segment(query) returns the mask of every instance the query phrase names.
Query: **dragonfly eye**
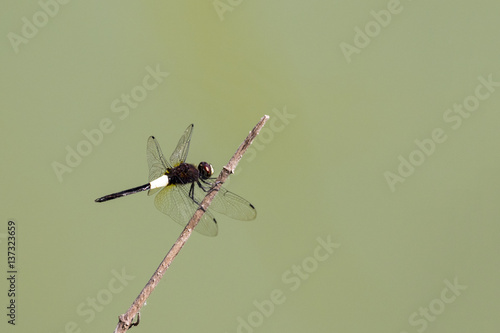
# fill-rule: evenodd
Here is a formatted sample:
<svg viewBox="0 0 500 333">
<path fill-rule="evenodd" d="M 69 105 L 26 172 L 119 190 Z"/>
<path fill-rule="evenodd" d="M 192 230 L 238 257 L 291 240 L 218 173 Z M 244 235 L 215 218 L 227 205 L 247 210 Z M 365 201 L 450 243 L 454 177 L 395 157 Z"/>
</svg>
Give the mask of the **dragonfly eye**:
<svg viewBox="0 0 500 333">
<path fill-rule="evenodd" d="M 212 165 L 206 162 L 201 162 L 198 167 L 198 170 L 201 178 L 203 179 L 207 179 L 211 177 L 214 171 Z"/>
</svg>

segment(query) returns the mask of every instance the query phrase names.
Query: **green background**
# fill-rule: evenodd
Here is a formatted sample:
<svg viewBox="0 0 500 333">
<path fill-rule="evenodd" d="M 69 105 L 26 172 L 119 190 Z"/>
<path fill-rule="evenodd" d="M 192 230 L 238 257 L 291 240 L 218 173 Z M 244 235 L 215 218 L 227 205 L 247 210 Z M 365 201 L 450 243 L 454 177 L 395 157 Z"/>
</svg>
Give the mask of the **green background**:
<svg viewBox="0 0 500 333">
<path fill-rule="evenodd" d="M 154 208 L 153 199 L 144 193 L 103 204 L 93 203 L 96 197 L 147 182 L 146 138 L 154 134 L 168 156 L 188 124 L 196 123 L 188 161 L 209 160 L 218 172 L 264 113 L 272 117 L 226 187 L 253 202 L 259 212 L 255 222 L 238 222 L 219 215 L 219 237 L 211 238 L 194 233 L 142 310 L 141 324 L 133 332 L 496 332 L 499 325 L 499 192 L 500 86 L 482 87 L 479 77 L 500 83 L 498 3 L 491 1 L 408 1 L 264 1 L 221 0 L 216 10 L 212 1 L 183 2 L 73 1 L 66 4 L 45 0 L 18 3 L 4 2 L 0 15 L 1 111 L 1 268 L 6 277 L 7 220 L 17 222 L 17 326 L 7 325 L 7 279 L 0 282 L 1 331 L 112 332 L 119 314 L 126 312 L 182 229 Z M 87 147 L 86 155 L 58 180 L 53 163 L 66 164 L 67 148 Z M 148 68 L 170 74 L 145 96 L 139 95 Z M 94 131 L 107 118 L 113 127 L 88 148 L 84 131 Z M 475 110 L 446 122 L 447 110 L 464 103 Z M 134 93 L 142 99 L 125 113 L 122 96 Z M 408 173 L 390 188 L 386 173 L 397 174 Z M 317 238 L 337 244 L 330 253 L 320 246 Z M 443 142 L 429 143 L 434 130 L 441 129 Z M 402 159 L 416 163 L 417 167 L 400 166 Z M 121 282 L 114 276 L 122 271 L 128 278 Z M 23 33 L 31 35 L 18 45 Z M 39 22 L 35 32 L 27 26 Z M 425 143 L 420 150 L 414 140 Z"/>
</svg>

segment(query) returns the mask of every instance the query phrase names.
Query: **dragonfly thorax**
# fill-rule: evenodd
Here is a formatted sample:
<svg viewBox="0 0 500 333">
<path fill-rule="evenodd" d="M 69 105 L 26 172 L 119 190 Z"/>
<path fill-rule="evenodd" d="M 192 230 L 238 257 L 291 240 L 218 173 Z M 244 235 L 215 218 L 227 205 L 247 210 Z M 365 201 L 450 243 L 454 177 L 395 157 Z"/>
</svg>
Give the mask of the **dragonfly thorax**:
<svg viewBox="0 0 500 333">
<path fill-rule="evenodd" d="M 167 170 L 166 174 L 169 178 L 169 184 L 186 184 L 196 182 L 202 179 L 208 179 L 213 173 L 213 168 L 209 163 L 205 162 L 201 162 L 197 168 L 194 164 L 182 163 L 175 167 Z"/>
</svg>

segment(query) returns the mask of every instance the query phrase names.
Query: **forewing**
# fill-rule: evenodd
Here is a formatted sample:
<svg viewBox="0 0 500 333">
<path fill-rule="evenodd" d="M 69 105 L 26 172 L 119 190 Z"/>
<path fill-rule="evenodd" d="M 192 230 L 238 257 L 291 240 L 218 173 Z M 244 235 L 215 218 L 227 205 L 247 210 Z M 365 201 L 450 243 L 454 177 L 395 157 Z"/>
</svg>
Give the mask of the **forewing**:
<svg viewBox="0 0 500 333">
<path fill-rule="evenodd" d="M 227 190 L 223 187 L 221 187 L 211 203 L 209 209 L 227 216 L 234 219 L 245 221 L 249 221 L 255 219 L 257 213 L 255 207 L 250 202 L 236 194 Z M 214 183 L 214 179 L 206 180 L 206 184 L 203 184 L 204 190 L 202 190 L 199 186 L 195 186 L 195 197 L 196 201 L 201 202 Z"/>
<path fill-rule="evenodd" d="M 225 215 L 234 219 L 245 221 L 249 221 L 255 219 L 257 214 L 255 207 L 248 201 L 240 196 L 221 187 L 209 207 L 213 210 L 217 212 Z"/>
<path fill-rule="evenodd" d="M 174 167 L 179 165 L 181 163 L 185 162 L 186 160 L 189 149 L 190 142 L 194 125 L 195 124 L 190 124 L 187 128 L 182 136 L 179 141 L 176 148 L 170 157 L 170 162 Z"/>
<path fill-rule="evenodd" d="M 190 184 L 185 185 L 169 185 L 162 189 L 155 197 L 155 204 L 156 208 L 173 219 L 177 223 L 185 227 L 199 206 L 194 201 L 189 198 L 188 193 Z M 195 229 L 195 231 L 207 236 L 216 236 L 218 232 L 218 229 L 216 221 L 210 211 L 206 211 L 199 222 Z"/>
<path fill-rule="evenodd" d="M 154 180 L 165 174 L 167 168 L 171 168 L 170 164 L 166 160 L 162 152 L 159 144 L 154 136 L 149 136 L 147 143 L 147 159 L 149 171 L 149 182 Z M 157 192 L 160 189 L 155 189 L 148 191 L 148 195 L 151 195 Z"/>
</svg>

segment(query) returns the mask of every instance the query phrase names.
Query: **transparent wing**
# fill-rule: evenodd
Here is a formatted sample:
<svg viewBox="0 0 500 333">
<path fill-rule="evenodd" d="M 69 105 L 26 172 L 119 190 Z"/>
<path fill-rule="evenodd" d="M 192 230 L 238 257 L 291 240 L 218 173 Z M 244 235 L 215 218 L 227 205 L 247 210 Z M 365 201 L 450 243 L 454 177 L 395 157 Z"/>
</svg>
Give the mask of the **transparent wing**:
<svg viewBox="0 0 500 333">
<path fill-rule="evenodd" d="M 181 163 L 185 162 L 187 157 L 190 142 L 194 125 L 195 124 L 192 124 L 188 126 L 183 135 L 180 139 L 174 151 L 170 157 L 170 162 L 174 167 L 179 165 Z"/>
<path fill-rule="evenodd" d="M 165 174 L 167 168 L 171 168 L 170 164 L 166 160 L 162 152 L 159 144 L 154 136 L 149 136 L 147 143 L 147 159 L 149 171 L 149 182 L 156 179 Z M 148 190 L 148 195 L 151 195 L 159 191 L 159 189 Z"/>
<path fill-rule="evenodd" d="M 250 202 L 236 194 L 227 190 L 222 186 L 214 198 L 209 208 L 217 212 L 225 215 L 234 219 L 245 221 L 249 221 L 256 218 L 257 212 L 254 206 Z"/>
<path fill-rule="evenodd" d="M 255 207 L 248 201 L 240 196 L 221 187 L 219 191 L 213 200 L 209 207 L 209 209 L 225 215 L 231 218 L 244 221 L 247 221 L 255 219 L 257 214 Z M 216 180 L 208 180 L 203 186 L 203 190 L 198 187 L 200 186 L 195 186 L 195 198 L 199 203 L 202 200 L 215 181 Z"/>
<path fill-rule="evenodd" d="M 196 210 L 199 206 L 189 197 L 189 188 L 192 184 L 188 184 L 184 185 L 169 185 L 162 189 L 155 197 L 155 205 L 158 210 L 169 216 L 176 222 L 184 227 L 185 227 L 188 222 Z M 194 230 L 206 236 L 216 236 L 218 232 L 217 222 L 209 210 L 207 210 Z"/>
</svg>

